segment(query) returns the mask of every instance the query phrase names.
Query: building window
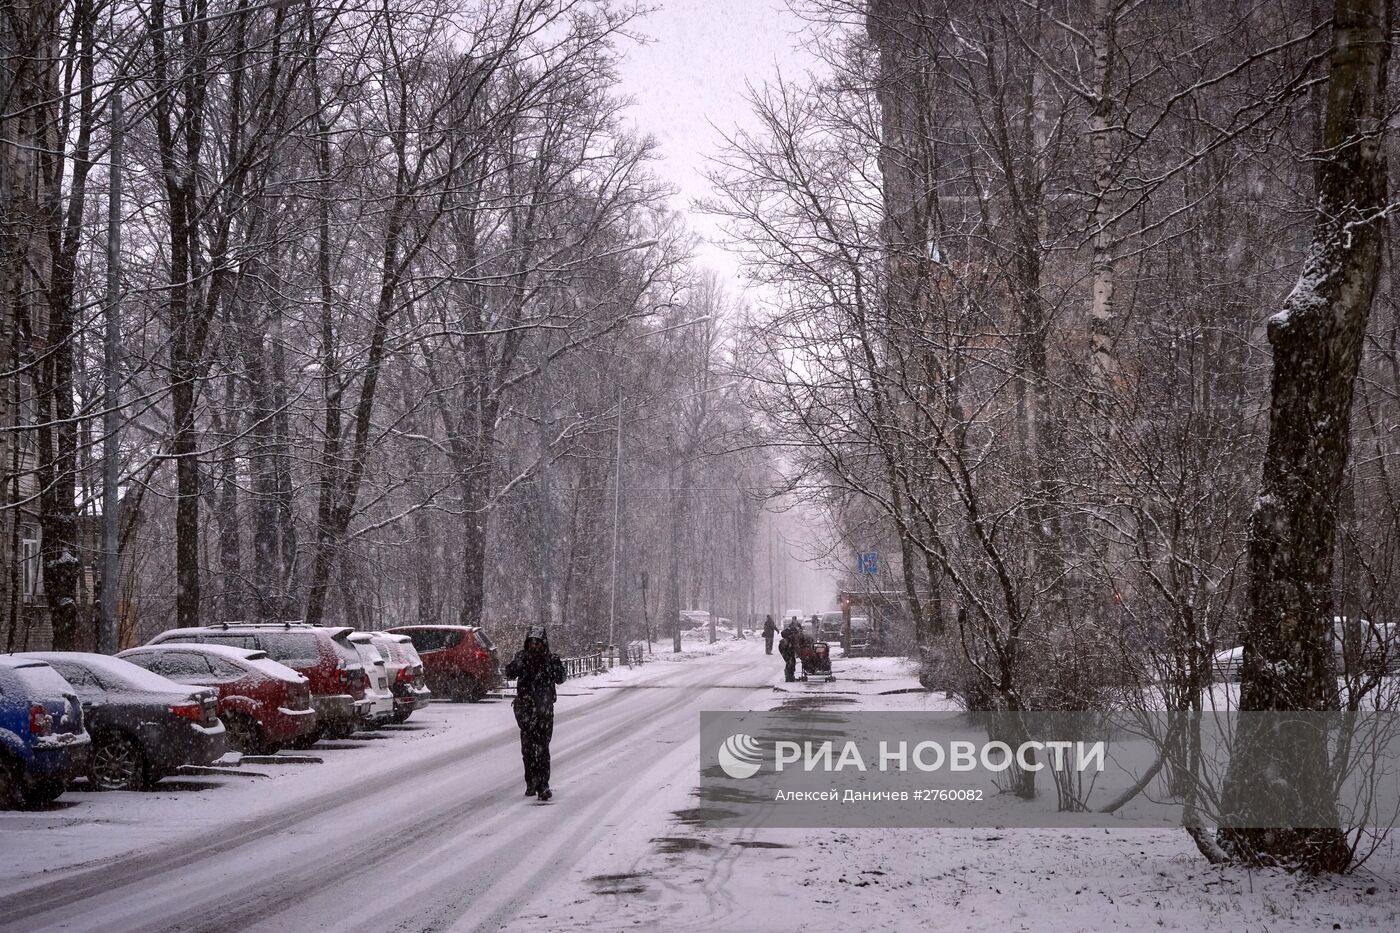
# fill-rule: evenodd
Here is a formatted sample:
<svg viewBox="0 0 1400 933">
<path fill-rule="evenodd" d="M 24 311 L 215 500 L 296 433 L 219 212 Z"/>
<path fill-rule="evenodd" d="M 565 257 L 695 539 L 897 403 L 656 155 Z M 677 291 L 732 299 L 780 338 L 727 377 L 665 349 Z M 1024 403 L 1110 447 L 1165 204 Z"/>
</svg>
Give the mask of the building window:
<svg viewBox="0 0 1400 933">
<path fill-rule="evenodd" d="M 22 452 L 27 453 L 31 452 L 37 448 L 37 434 L 36 427 L 38 422 L 36 401 L 32 395 L 25 394 L 22 389 L 18 404 L 18 425 L 21 429 L 18 433 L 20 441 L 20 448 Z"/>
<path fill-rule="evenodd" d="M 32 602 L 42 591 L 40 536 L 39 527 L 35 524 L 27 523 L 22 526 L 21 552 L 20 556 L 22 569 L 22 591 L 26 602 Z"/>
</svg>

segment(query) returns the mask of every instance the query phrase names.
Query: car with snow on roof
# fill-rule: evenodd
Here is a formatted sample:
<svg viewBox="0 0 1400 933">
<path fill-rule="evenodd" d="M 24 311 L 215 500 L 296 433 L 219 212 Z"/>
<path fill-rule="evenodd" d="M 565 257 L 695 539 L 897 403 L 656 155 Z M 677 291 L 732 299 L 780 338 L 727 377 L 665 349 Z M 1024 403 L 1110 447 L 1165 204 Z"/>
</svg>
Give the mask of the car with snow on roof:
<svg viewBox="0 0 1400 933">
<path fill-rule="evenodd" d="M 245 754 L 271 754 L 316 730 L 316 713 L 312 705 L 308 679 L 291 668 L 270 659 L 264 651 L 223 645 L 194 643 L 169 643 L 133 648 L 120 653 L 118 657 L 182 684 L 208 687 L 218 692 L 218 714 L 227 729 L 230 747 Z"/>
<path fill-rule="evenodd" d="M 0 656 L 0 810 L 18 806 L 41 806 L 51 802 L 63 793 L 71 779 L 81 773 L 87 761 L 90 738 L 84 727 L 80 703 L 75 691 L 49 664 L 37 659 Z"/>
<path fill-rule="evenodd" d="M 83 718 L 92 739 L 85 775 L 92 790 L 135 790 L 147 788 L 184 765 L 207 765 L 219 759 L 227 750 L 226 730 L 217 715 L 217 693 L 205 687 L 194 688 L 162 677 L 118 657 L 80 652 L 33 652 L 14 656 L 45 661 L 73 687 L 82 707 Z"/>
<path fill-rule="evenodd" d="M 265 652 L 269 658 L 295 670 L 308 679 L 317 720 L 316 729 L 292 743 L 297 747 L 308 747 L 323 736 L 346 737 L 355 731 L 373 704 L 373 699 L 365 697 L 370 678 L 349 636 L 354 630 L 348 627 L 324 627 L 289 621 L 280 623 L 256 623 L 234 622 L 171 630 L 159 633 L 147 645 L 178 643 L 220 644 Z"/>
</svg>

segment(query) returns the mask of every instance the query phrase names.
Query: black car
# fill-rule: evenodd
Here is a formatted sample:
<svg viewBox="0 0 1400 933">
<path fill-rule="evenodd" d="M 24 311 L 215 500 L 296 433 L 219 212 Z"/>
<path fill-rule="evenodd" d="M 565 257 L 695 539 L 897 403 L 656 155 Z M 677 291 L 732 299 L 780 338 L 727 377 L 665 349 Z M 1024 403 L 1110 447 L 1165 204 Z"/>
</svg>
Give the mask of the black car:
<svg viewBox="0 0 1400 933">
<path fill-rule="evenodd" d="M 220 758 L 227 750 L 225 730 L 217 715 L 217 692 L 207 688 L 195 688 L 177 683 L 116 657 L 76 652 L 44 652 L 19 655 L 46 661 L 72 685 L 81 702 L 85 722 L 92 741 L 87 768 L 88 783 L 95 789 L 142 789 L 186 764 L 206 765 Z"/>
</svg>

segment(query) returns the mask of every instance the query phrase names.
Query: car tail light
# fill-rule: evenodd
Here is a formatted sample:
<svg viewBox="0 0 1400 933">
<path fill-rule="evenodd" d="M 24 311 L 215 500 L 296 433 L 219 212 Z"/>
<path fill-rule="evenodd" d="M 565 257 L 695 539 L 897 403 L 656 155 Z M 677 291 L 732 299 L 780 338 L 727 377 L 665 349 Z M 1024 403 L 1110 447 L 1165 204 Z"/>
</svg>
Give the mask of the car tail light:
<svg viewBox="0 0 1400 933">
<path fill-rule="evenodd" d="M 396 676 L 396 681 L 401 684 L 412 684 L 415 679 L 415 675 L 413 669 L 409 667 L 401 667 Z"/>
<path fill-rule="evenodd" d="M 32 735 L 39 736 L 50 734 L 53 726 L 53 720 L 48 710 L 43 705 L 33 704 L 30 709 L 30 731 Z"/>
<path fill-rule="evenodd" d="M 188 702 L 169 706 L 169 711 L 177 717 L 197 723 L 203 723 L 205 716 L 204 704 L 197 702 Z"/>
</svg>

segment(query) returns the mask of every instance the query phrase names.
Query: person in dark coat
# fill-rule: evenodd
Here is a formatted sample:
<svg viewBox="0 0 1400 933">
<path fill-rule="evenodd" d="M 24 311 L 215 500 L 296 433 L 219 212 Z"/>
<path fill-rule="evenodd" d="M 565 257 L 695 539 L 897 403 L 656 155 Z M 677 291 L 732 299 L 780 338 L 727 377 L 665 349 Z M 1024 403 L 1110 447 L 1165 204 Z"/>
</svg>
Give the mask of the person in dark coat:
<svg viewBox="0 0 1400 933">
<path fill-rule="evenodd" d="M 779 652 L 784 661 L 785 669 L 785 682 L 795 682 L 795 669 L 800 631 L 795 620 L 783 629 L 779 643 Z"/>
<path fill-rule="evenodd" d="M 557 685 L 566 681 L 566 671 L 559 656 L 550 652 L 546 631 L 533 628 L 527 632 L 522 649 L 516 653 L 506 667 L 506 678 L 516 680 L 516 696 L 513 702 L 513 710 L 520 732 L 527 796 L 537 796 L 542 800 L 550 800 L 550 743 L 552 736 Z"/>
<path fill-rule="evenodd" d="M 765 654 L 772 655 L 774 637 L 778 630 L 771 614 L 765 617 L 765 622 L 763 628 L 763 635 L 765 646 Z"/>
</svg>

